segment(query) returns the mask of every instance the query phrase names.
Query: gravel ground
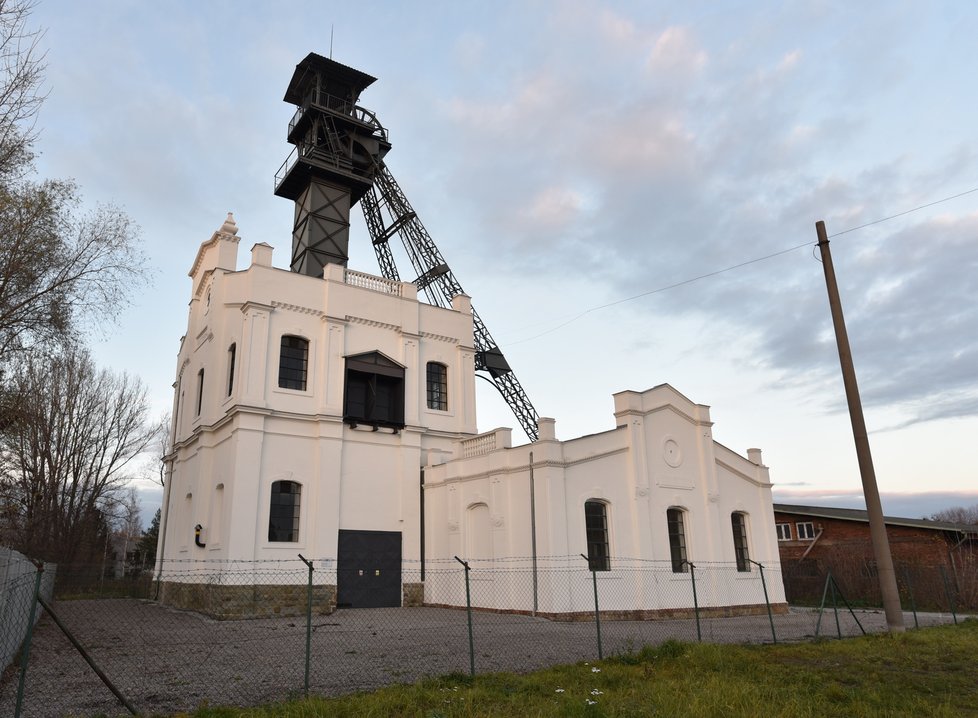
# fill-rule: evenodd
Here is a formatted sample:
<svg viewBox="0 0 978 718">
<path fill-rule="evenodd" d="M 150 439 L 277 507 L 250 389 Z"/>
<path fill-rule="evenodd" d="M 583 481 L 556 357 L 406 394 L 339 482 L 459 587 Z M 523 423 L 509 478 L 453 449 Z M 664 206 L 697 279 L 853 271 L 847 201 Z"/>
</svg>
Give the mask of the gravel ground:
<svg viewBox="0 0 978 718">
<path fill-rule="evenodd" d="M 300 695 L 304 684 L 306 627 L 303 618 L 221 621 L 135 599 L 66 601 L 54 609 L 117 687 L 144 715 L 167 714 L 208 704 L 255 705 Z M 314 616 L 311 642 L 310 691 L 317 694 L 334 695 L 469 670 L 467 615 L 464 610 L 428 608 L 345 609 L 328 616 Z M 551 665 L 597 658 L 597 634 L 594 623 L 565 623 L 527 616 L 475 612 L 472 617 L 476 672 L 511 671 L 523 672 Z M 22 715 L 26 718 L 57 716 L 129 715 L 46 614 L 37 628 L 32 645 Z M 671 639 L 697 640 L 695 620 L 601 621 L 604 656 Z M 712 642 L 761 643 L 773 640 L 767 615 L 700 620 L 702 640 Z M 778 641 L 801 641 L 815 636 L 817 613 L 806 609 L 793 609 L 789 614 L 773 616 Z M 0 715 L 13 715 L 19 674 L 9 668 L 0 686 Z M 878 611 L 859 611 L 858 619 L 868 633 L 885 631 L 885 617 Z M 839 627 L 843 636 L 859 635 L 859 629 L 849 612 L 839 612 Z M 951 614 L 918 614 L 920 626 L 950 623 Z M 830 610 L 823 617 L 819 635 L 837 636 L 836 621 Z M 906 625 L 914 626 L 912 614 L 906 614 Z"/>
</svg>

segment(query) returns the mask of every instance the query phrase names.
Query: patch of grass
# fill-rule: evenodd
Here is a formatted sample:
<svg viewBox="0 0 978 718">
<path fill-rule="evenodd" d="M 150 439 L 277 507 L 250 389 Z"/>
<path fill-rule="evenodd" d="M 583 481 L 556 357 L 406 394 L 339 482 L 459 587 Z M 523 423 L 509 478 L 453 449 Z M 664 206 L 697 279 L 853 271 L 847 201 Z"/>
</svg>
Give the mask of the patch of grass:
<svg viewBox="0 0 978 718">
<path fill-rule="evenodd" d="M 472 678 L 461 673 L 373 692 L 328 699 L 316 698 L 251 709 L 201 708 L 192 718 L 304 718 L 337 717 L 456 718 L 525 716 L 594 718 L 601 716 L 769 716 L 862 718 L 872 716 L 978 716 L 978 621 L 971 620 L 955 626 L 926 629 L 894 636 L 879 635 L 841 641 L 753 646 L 695 644 L 672 641 L 605 661 L 561 666 L 525 675 L 499 673 Z"/>
</svg>

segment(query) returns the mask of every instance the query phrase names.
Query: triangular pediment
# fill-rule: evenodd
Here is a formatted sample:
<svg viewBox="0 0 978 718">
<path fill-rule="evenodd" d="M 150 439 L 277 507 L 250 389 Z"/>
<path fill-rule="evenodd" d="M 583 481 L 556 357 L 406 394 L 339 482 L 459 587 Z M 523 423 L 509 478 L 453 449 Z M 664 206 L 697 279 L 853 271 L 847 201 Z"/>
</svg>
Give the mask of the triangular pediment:
<svg viewBox="0 0 978 718">
<path fill-rule="evenodd" d="M 405 367 L 379 351 L 374 351 L 349 356 L 345 357 L 347 368 L 362 371 L 395 376 L 404 376 Z"/>
</svg>

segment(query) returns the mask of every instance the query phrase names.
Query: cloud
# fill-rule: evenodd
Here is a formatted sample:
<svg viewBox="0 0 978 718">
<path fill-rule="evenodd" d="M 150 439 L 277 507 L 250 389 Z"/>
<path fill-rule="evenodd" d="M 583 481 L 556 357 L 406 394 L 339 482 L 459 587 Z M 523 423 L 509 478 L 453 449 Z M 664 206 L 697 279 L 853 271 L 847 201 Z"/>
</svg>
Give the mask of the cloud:
<svg viewBox="0 0 978 718">
<path fill-rule="evenodd" d="M 978 492 L 956 491 L 932 491 L 923 493 L 882 492 L 880 497 L 884 515 L 897 518 L 926 518 L 944 509 L 961 506 L 968 507 L 978 504 Z M 784 489 L 779 486 L 774 489 L 774 502 L 779 503 L 825 507 L 861 509 L 865 510 L 866 506 L 863 492 L 859 489 L 840 491 L 836 490 L 830 491 L 816 489 L 806 490 Z"/>
<path fill-rule="evenodd" d="M 865 85 L 856 101 L 850 86 L 862 72 L 870 83 L 886 73 L 878 61 L 850 67 L 850 59 L 866 58 L 866 49 L 843 47 L 828 58 L 817 45 L 768 47 L 745 43 L 702 47 L 689 25 L 654 26 L 631 13 L 594 10 L 586 59 L 571 62 L 565 55 L 510 73 L 504 102 L 460 96 L 449 101 L 451 130 L 470 151 L 456 157 L 458 175 L 472 175 L 484 231 L 497 238 L 486 261 L 536 278 L 550 272 L 557 280 L 583 268 L 609 285 L 612 296 L 626 297 L 809 241 L 811 248 L 659 295 L 644 305 L 679 316 L 700 317 L 751 338 L 749 353 L 728 357 L 727 362 L 763 367 L 776 379 L 771 382 L 828 411 L 843 411 L 837 354 L 820 265 L 813 255 L 815 219 L 825 219 L 830 232 L 847 229 L 923 203 L 948 189 L 942 180 L 969 177 L 977 165 L 971 144 L 960 142 L 933 157 L 912 156 L 896 147 L 866 154 L 864 144 L 876 142 L 876 100 L 889 92 L 887 86 Z M 974 413 L 978 383 L 978 287 L 971 279 L 978 267 L 978 219 L 949 209 L 947 216 L 926 213 L 838 237 L 832 243 L 864 404 L 890 410 L 892 426 Z M 845 71 L 848 84 L 830 90 L 824 75 Z M 837 107 L 823 102 L 832 91 L 851 100 Z M 586 13 L 579 11 L 574 27 L 587 25 Z M 507 254 L 519 253 L 528 261 L 514 263 Z"/>
<path fill-rule="evenodd" d="M 684 27 L 668 27 L 655 40 L 646 62 L 646 69 L 654 74 L 659 74 L 683 77 L 689 77 L 704 68 L 708 61 L 708 56 L 705 50 L 699 47 L 693 38 L 691 31 Z"/>
<path fill-rule="evenodd" d="M 572 189 L 565 187 L 554 186 L 545 188 L 530 201 L 528 209 L 522 213 L 523 217 L 531 223 L 541 227 L 553 227 L 562 228 L 566 225 L 580 220 L 586 209 L 586 199 L 582 194 Z"/>
</svg>

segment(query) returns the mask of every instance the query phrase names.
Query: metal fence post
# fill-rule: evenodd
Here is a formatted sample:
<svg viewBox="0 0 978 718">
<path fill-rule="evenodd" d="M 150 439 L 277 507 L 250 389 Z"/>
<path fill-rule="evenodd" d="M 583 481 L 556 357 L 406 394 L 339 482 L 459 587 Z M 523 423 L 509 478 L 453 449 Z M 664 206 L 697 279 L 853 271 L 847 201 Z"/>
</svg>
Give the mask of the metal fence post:
<svg viewBox="0 0 978 718">
<path fill-rule="evenodd" d="M 692 586 L 694 607 L 694 611 L 697 633 L 697 638 L 700 643 L 702 640 L 700 618 L 696 585 L 695 576 L 695 565 L 691 562 L 684 559 L 683 563 L 689 566 Z"/>
<path fill-rule="evenodd" d="M 596 574 L 596 570 L 591 563 L 587 556 L 580 554 L 588 562 L 592 575 L 594 599 L 594 606 L 597 637 L 598 655 L 599 660 L 603 659 L 603 650 L 601 634 L 599 606 Z"/>
<path fill-rule="evenodd" d="M 305 694 L 307 697 L 309 692 L 310 676 L 311 642 L 311 624 L 313 593 L 313 574 L 314 568 L 313 563 L 307 560 L 300 554 L 297 555 L 306 565 L 308 569 L 307 603 L 306 620 L 306 640 L 305 657 L 304 688 Z"/>
<path fill-rule="evenodd" d="M 468 562 L 461 560 L 458 556 L 454 556 L 455 560 L 462 564 L 465 572 L 466 600 L 468 627 L 469 653 L 470 663 L 470 675 L 474 677 L 475 673 L 474 642 L 473 634 L 472 613 L 470 589 L 469 576 L 470 568 Z"/>
<path fill-rule="evenodd" d="M 830 572 L 830 587 L 835 620 L 837 628 L 837 635 L 840 640 L 842 638 L 841 627 L 837 606 L 836 583 Z"/>
<path fill-rule="evenodd" d="M 764 566 L 759 562 L 754 561 L 748 558 L 749 562 L 754 564 L 759 567 L 765 602 L 772 634 L 773 643 L 776 644 L 777 640 L 771 606 L 766 586 L 766 582 L 764 572 Z"/>
<path fill-rule="evenodd" d="M 34 588 L 29 615 L 27 630 L 21 649 L 21 667 L 15 709 L 14 718 L 19 718 L 21 714 L 26 675 L 38 602 L 41 579 L 44 568 L 43 563 L 35 562 L 36 572 Z"/>
<path fill-rule="evenodd" d="M 912 585 L 909 568 L 905 566 L 904 571 L 904 575 L 907 588 L 910 605 L 913 615 L 915 626 L 915 628 L 919 628 L 919 626 Z"/>
<path fill-rule="evenodd" d="M 947 574 L 944 565 L 939 566 L 943 582 L 946 595 L 948 600 L 949 606 L 955 626 L 958 623 L 956 613 L 952 592 L 948 580 Z"/>
</svg>

